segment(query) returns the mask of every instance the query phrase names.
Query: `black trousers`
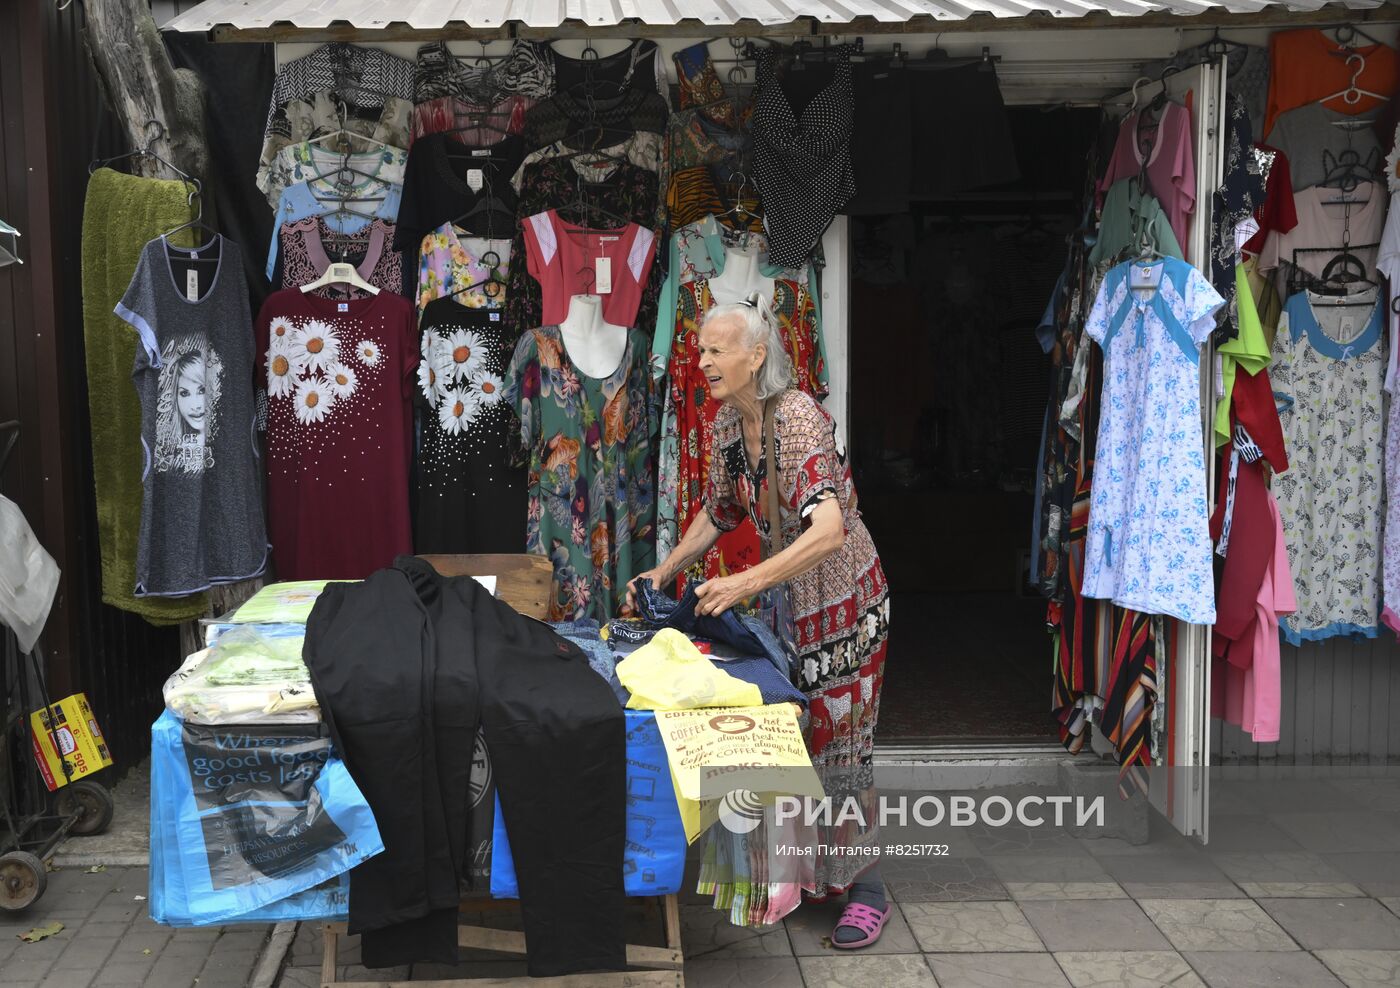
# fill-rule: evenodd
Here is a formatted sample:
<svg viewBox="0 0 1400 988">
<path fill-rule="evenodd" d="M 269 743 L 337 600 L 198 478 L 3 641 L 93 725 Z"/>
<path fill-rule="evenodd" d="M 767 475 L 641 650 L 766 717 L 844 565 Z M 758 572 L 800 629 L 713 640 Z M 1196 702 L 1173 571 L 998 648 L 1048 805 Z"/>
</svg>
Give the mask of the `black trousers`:
<svg viewBox="0 0 1400 988">
<path fill-rule="evenodd" d="M 304 656 L 331 737 L 375 815 L 386 850 L 350 872 L 349 933 L 362 933 L 362 958 L 368 968 L 420 962 L 456 963 L 459 884 L 468 876 L 471 759 L 478 723 L 485 736 L 517 872 L 531 976 L 625 968 L 623 863 L 625 827 L 625 727 L 623 710 L 605 681 L 590 669 L 583 652 L 538 621 L 523 617 L 469 578 L 444 578 L 416 557 L 402 557 L 363 582 L 327 585 L 308 619 Z"/>
</svg>

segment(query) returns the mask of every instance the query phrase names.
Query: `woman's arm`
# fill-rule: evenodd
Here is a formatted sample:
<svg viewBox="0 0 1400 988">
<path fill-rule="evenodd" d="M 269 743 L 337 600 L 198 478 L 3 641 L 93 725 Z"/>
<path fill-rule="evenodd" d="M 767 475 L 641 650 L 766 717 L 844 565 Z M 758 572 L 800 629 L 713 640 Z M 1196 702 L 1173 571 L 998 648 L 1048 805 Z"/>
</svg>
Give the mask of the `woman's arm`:
<svg viewBox="0 0 1400 988">
<path fill-rule="evenodd" d="M 715 544 L 721 533 L 714 524 L 708 512 L 702 510 L 695 518 L 685 532 L 681 540 L 666 559 L 650 570 L 640 574 L 628 583 L 626 603 L 629 612 L 636 608 L 636 583 L 643 578 L 650 579 L 654 587 L 659 588 L 671 582 L 683 570 L 702 557 Z"/>
<path fill-rule="evenodd" d="M 749 570 L 731 576 L 709 580 L 697 587 L 697 613 L 713 615 L 722 613 L 738 602 L 809 571 L 841 547 L 844 542 L 844 524 L 839 503 L 835 497 L 828 497 L 818 503 L 809 516 L 810 525 L 790 546 Z"/>
<path fill-rule="evenodd" d="M 664 583 L 674 578 L 682 571 L 703 557 L 719 538 L 721 531 L 714 524 L 708 512 L 702 509 L 693 520 L 672 552 L 662 564 L 658 565 L 657 569 L 665 574 Z"/>
</svg>

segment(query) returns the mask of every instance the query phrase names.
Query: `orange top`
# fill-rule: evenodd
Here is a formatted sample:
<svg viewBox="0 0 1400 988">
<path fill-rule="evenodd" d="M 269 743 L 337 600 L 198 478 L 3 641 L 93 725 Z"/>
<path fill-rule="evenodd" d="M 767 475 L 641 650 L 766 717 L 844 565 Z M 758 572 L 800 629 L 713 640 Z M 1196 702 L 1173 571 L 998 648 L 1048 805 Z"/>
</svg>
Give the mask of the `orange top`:
<svg viewBox="0 0 1400 988">
<path fill-rule="evenodd" d="M 1357 89 L 1392 96 L 1400 85 L 1400 52 L 1387 45 L 1376 44 L 1349 49 L 1339 45 L 1318 28 L 1275 33 L 1271 39 L 1271 72 L 1263 135 L 1270 133 L 1279 114 L 1347 89 L 1358 66 L 1354 59 L 1349 65 L 1346 56 L 1353 51 L 1366 59 L 1364 69 L 1356 82 Z M 1326 101 L 1327 108 L 1355 116 L 1374 109 L 1382 102 L 1372 97 L 1362 96 L 1353 104 L 1340 97 Z"/>
</svg>

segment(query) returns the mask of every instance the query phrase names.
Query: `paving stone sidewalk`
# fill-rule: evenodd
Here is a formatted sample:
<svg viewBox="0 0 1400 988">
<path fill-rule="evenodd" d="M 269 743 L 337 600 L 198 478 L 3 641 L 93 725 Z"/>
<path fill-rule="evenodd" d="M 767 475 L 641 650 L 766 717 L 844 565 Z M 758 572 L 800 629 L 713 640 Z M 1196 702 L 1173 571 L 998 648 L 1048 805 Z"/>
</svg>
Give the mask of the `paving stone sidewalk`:
<svg viewBox="0 0 1400 988">
<path fill-rule="evenodd" d="M 869 950 L 847 954 L 825 941 L 842 905 L 805 905 L 776 927 L 761 931 L 737 929 L 696 894 L 682 895 L 682 927 L 688 987 L 861 988 L 1138 988 L 1144 986 L 1235 988 L 1290 984 L 1307 988 L 1400 988 L 1400 778 L 1309 782 L 1271 803 L 1245 786 L 1215 794 L 1209 852 L 1154 817 L 1148 843 L 1073 838 L 1063 831 L 980 827 L 959 831 L 885 832 L 885 840 L 941 841 L 950 847 L 946 858 L 885 858 L 882 864 L 894 911 L 881 941 Z M 47 894 L 23 916 L 0 916 L 0 987 L 84 988 L 148 985 L 158 988 L 241 988 L 249 983 L 271 932 L 268 926 L 170 931 L 147 918 L 145 868 L 110 866 L 97 874 L 75 864 L 51 873 Z M 471 950 L 456 967 L 426 964 L 371 972 L 361 966 L 357 937 L 342 938 L 336 976 L 352 982 L 524 976 L 525 962 L 512 956 Z M 298 928 L 280 969 L 258 968 L 282 988 L 317 988 L 322 944 L 316 923 Z M 628 941 L 659 946 L 665 940 L 655 900 L 629 900 Z M 519 929 L 518 913 L 495 911 L 463 919 L 474 924 Z M 26 930 L 53 921 L 65 924 L 56 936 L 31 944 L 17 939 Z M 694 888 L 696 863 L 693 859 L 683 887 Z M 80 856 L 80 842 L 72 841 L 65 853 Z"/>
<path fill-rule="evenodd" d="M 145 867 L 109 867 L 97 874 L 73 865 L 48 874 L 48 888 L 40 900 L 22 914 L 0 914 L 0 986 L 6 988 L 129 988 L 244 988 L 271 929 L 264 925 L 220 928 L 171 930 L 150 920 L 147 907 L 148 875 Z M 26 931 L 56 922 L 64 928 L 53 936 L 31 943 L 18 938 Z"/>
</svg>

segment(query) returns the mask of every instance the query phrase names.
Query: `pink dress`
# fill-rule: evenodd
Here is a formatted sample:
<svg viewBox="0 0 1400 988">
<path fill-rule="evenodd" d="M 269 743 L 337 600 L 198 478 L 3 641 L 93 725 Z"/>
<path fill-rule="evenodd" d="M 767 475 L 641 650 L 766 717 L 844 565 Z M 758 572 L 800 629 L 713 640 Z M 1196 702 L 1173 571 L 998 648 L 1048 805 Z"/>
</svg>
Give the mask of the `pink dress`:
<svg viewBox="0 0 1400 988">
<path fill-rule="evenodd" d="M 1163 106 L 1156 130 L 1144 129 L 1142 142 L 1138 141 L 1138 126 L 1143 110 L 1132 113 L 1123 120 L 1107 171 L 1099 184 L 1100 200 L 1113 183 L 1124 178 L 1135 177 L 1144 172 L 1149 192 L 1158 199 L 1179 244 L 1186 245 L 1190 226 L 1190 216 L 1194 210 L 1196 182 L 1190 110 L 1168 100 Z"/>
<path fill-rule="evenodd" d="M 1213 669 L 1212 714 L 1240 727 L 1258 744 L 1279 741 L 1281 713 L 1281 674 L 1279 618 L 1298 609 L 1287 554 L 1281 517 L 1272 493 L 1266 490 L 1264 494 L 1274 535 L 1273 546 L 1255 602 L 1253 628 L 1229 646 L 1225 656 L 1217 656 Z"/>
</svg>

